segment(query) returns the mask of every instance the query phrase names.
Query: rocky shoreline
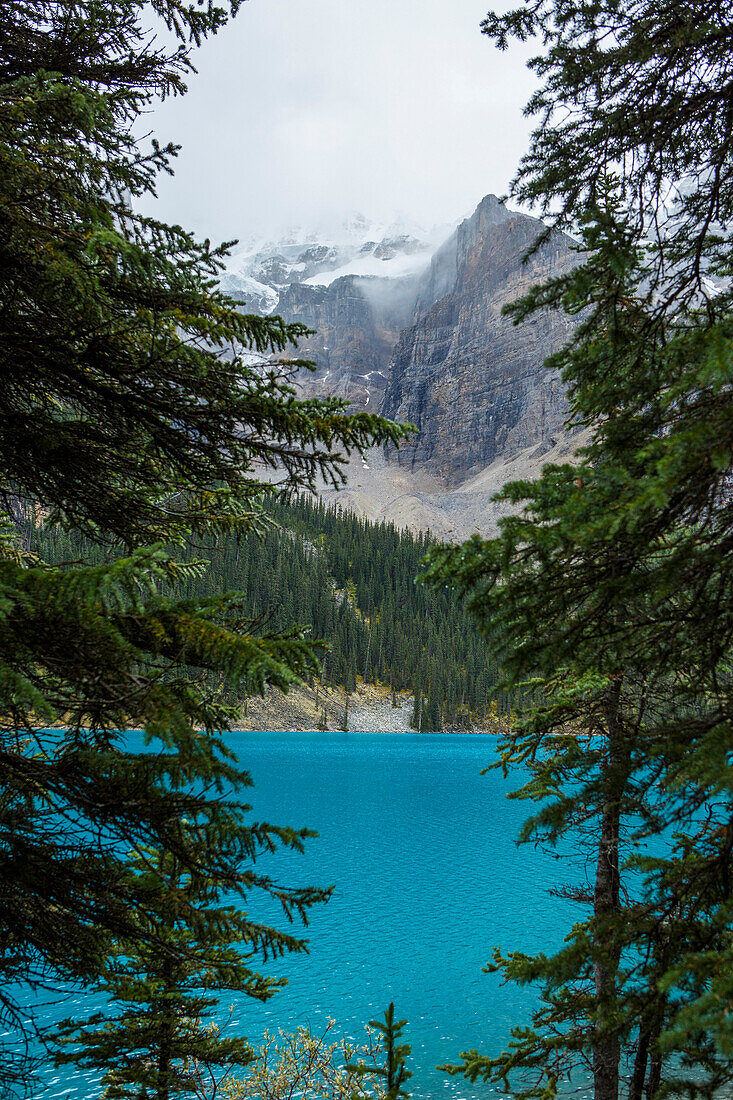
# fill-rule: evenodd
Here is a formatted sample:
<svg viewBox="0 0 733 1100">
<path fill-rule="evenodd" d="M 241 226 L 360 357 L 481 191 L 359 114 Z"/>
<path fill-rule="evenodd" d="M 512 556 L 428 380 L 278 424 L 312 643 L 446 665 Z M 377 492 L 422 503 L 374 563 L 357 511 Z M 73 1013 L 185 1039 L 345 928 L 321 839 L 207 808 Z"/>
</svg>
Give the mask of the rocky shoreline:
<svg viewBox="0 0 733 1100">
<path fill-rule="evenodd" d="M 335 731 L 346 728 L 348 732 L 410 733 L 414 732 L 410 724 L 414 706 L 414 696 L 408 692 L 396 692 L 394 697 L 397 705 L 393 705 L 392 693 L 387 685 L 359 682 L 354 692 L 347 697 L 343 688 L 327 686 L 315 681 L 310 685 L 305 683 L 292 688 L 287 694 L 273 689 L 263 698 L 256 697 L 248 700 L 244 717 L 232 727 L 238 730 L 293 732 L 310 732 L 325 729 Z M 501 734 L 507 731 L 506 721 L 500 720 L 495 728 L 447 729 L 441 732 L 469 734 Z"/>
<path fill-rule="evenodd" d="M 276 730 L 284 732 L 313 731 L 321 729 L 340 730 L 344 728 L 344 717 L 349 732 L 409 732 L 414 700 L 410 692 L 398 692 L 394 695 L 398 706 L 392 707 L 392 695 L 387 685 L 358 683 L 355 691 L 348 696 L 341 687 L 326 686 L 315 681 L 310 685 L 305 683 L 291 689 L 288 693 L 271 689 L 264 698 L 252 698 L 248 700 L 243 718 L 235 725 L 236 729 L 261 731 Z"/>
</svg>

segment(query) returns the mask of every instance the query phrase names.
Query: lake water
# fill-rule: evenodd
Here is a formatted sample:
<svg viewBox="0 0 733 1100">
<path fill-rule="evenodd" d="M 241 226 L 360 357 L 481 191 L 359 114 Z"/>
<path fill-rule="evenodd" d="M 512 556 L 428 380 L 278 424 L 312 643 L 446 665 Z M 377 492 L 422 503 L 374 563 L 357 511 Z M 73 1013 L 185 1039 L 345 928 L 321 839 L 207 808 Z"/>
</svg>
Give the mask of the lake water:
<svg viewBox="0 0 733 1100">
<path fill-rule="evenodd" d="M 399 1017 L 407 1017 L 406 1041 L 411 1042 L 413 1079 L 407 1085 L 418 1100 L 489 1097 L 493 1090 L 436 1072 L 437 1063 L 459 1061 L 459 1051 L 476 1048 L 491 1054 L 502 1050 L 512 1025 L 527 1022 L 535 994 L 502 984 L 498 976 L 481 973 L 493 946 L 527 950 L 556 948 L 578 912 L 572 904 L 548 897 L 547 887 L 579 876 L 584 869 L 514 842 L 528 805 L 505 797 L 513 785 L 496 772 L 479 774 L 495 757 L 494 738 L 454 735 L 304 733 L 233 733 L 228 739 L 256 783 L 249 795 L 255 819 L 316 829 L 321 835 L 308 843 L 305 855 L 289 853 L 263 859 L 259 865 L 290 885 L 336 885 L 332 901 L 313 910 L 309 929 L 310 955 L 278 961 L 264 971 L 289 977 L 289 985 L 266 1005 L 225 995 L 222 1009 L 234 1004 L 233 1024 L 255 1043 L 264 1031 L 306 1024 L 319 1033 L 332 1015 L 340 1032 L 358 1039 L 365 1022 L 381 1015 L 392 999 Z M 54 1073 L 42 1099 L 91 1100 L 99 1094 L 85 1077 L 70 1069 Z M 63 1014 L 89 1009 L 65 1004 Z"/>
</svg>

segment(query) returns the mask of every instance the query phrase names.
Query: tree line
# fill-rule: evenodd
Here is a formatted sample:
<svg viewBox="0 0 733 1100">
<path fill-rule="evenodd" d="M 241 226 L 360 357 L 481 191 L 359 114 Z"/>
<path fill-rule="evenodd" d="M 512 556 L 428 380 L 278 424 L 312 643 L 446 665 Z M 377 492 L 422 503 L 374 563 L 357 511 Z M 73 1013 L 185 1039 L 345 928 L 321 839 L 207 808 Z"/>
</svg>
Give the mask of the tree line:
<svg viewBox="0 0 733 1100">
<path fill-rule="evenodd" d="M 462 728 L 489 723 L 511 706 L 513 697 L 494 689 L 498 679 L 496 659 L 451 590 L 436 591 L 415 581 L 422 559 L 435 540 L 428 534 L 413 534 L 390 523 L 374 523 L 306 494 L 273 498 L 266 508 L 273 525 L 257 535 L 189 541 L 181 559 L 207 561 L 209 566 L 188 576 L 179 589 L 188 599 L 206 599 L 237 591 L 242 615 L 250 619 L 261 634 L 301 629 L 325 644 L 319 678 L 353 693 L 359 677 L 369 683 L 381 683 L 394 693 L 408 690 L 415 694 L 413 725 L 422 729 Z M 104 551 L 77 531 L 37 522 L 32 512 L 19 525 L 26 547 L 47 562 L 104 561 Z"/>
</svg>

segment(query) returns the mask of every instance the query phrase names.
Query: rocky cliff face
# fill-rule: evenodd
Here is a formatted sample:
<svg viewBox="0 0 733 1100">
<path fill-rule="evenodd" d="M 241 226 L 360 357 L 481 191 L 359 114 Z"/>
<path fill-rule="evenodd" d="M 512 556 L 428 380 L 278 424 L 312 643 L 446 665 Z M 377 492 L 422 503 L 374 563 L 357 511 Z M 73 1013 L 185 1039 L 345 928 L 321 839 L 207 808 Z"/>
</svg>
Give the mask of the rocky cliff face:
<svg viewBox="0 0 733 1100">
<path fill-rule="evenodd" d="M 378 409 L 384 393 L 387 367 L 400 332 L 412 319 L 420 275 L 427 269 L 436 247 L 450 230 L 427 230 L 407 223 L 377 224 L 357 215 L 341 225 L 318 231 L 295 230 L 276 242 L 252 242 L 237 249 L 221 282 L 222 288 L 250 312 L 281 314 L 286 321 L 300 321 L 318 331 L 300 344 L 299 355 L 312 359 L 318 368 L 314 375 L 302 371 L 297 384 L 305 395 L 334 394 L 348 398 L 356 408 Z"/>
<path fill-rule="evenodd" d="M 277 310 L 286 321 L 300 321 L 316 331 L 314 335 L 301 341 L 297 354 L 314 361 L 317 367 L 315 374 L 300 373 L 298 382 L 301 391 L 309 395 L 335 394 L 349 399 L 355 408 L 376 411 L 382 401 L 387 381 L 387 367 L 400 332 L 411 319 L 417 283 L 415 278 L 383 279 L 349 275 L 336 279 L 328 286 L 293 283 L 281 291 Z"/>
<path fill-rule="evenodd" d="M 530 286 L 568 269 L 574 261 L 569 239 L 558 234 L 551 237 L 525 264 L 521 260 L 543 227 L 535 219 L 510 212 L 493 196 L 488 196 L 435 255 L 416 292 L 413 324 L 402 332 L 387 369 L 388 379 L 381 411 L 391 418 L 415 423 L 421 432 L 416 443 L 393 456 L 392 461 L 429 471 L 451 486 L 471 477 L 499 458 L 507 459 L 530 446 L 536 446 L 538 455 L 552 447 L 562 434 L 567 407 L 560 378 L 543 368 L 542 362 L 569 338 L 571 319 L 555 313 L 537 315 L 517 328 L 502 312 L 503 306 L 521 296 Z"/>
<path fill-rule="evenodd" d="M 299 354 L 316 362 L 316 373 L 301 372 L 296 381 L 306 396 L 335 394 L 351 400 L 354 410 L 380 411 L 392 418 L 415 423 L 421 432 L 416 442 L 397 453 L 370 455 L 367 462 L 355 458 L 341 503 L 375 519 L 383 518 L 418 529 L 427 527 L 449 539 L 494 530 L 501 510 L 490 498 L 507 480 L 537 476 L 544 461 L 568 461 L 576 441 L 562 430 L 567 408 L 560 379 L 542 366 L 544 360 L 568 339 L 572 322 L 559 314 L 538 315 L 517 328 L 500 311 L 533 285 L 567 269 L 575 261 L 568 238 L 555 234 L 525 264 L 521 260 L 543 228 L 537 220 L 508 211 L 494 196 L 486 196 L 473 215 L 449 235 L 380 227 L 357 218 L 340 237 L 298 233 L 274 244 L 246 247 L 237 253 L 221 285 L 249 311 L 280 314 L 288 321 L 301 321 L 316 333 L 301 343 Z"/>
</svg>

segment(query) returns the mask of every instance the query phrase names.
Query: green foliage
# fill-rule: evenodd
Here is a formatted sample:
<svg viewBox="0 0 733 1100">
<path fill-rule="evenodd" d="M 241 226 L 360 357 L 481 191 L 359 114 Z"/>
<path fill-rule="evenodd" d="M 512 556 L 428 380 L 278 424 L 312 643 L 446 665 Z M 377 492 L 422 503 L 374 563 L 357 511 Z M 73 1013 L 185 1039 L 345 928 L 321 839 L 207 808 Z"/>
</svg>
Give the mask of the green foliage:
<svg viewBox="0 0 733 1100">
<path fill-rule="evenodd" d="M 499 676 L 496 661 L 451 592 L 435 592 L 413 581 L 421 560 L 433 540 L 428 535 L 414 535 L 385 523 L 375 524 L 302 495 L 291 500 L 271 500 L 268 517 L 277 524 L 258 537 L 198 539 L 184 551 L 190 574 L 181 578 L 180 593 L 190 599 L 218 598 L 236 590 L 235 605 L 263 640 L 297 628 L 292 643 L 306 630 L 308 637 L 323 639 L 329 648 L 323 654 L 325 677 L 353 692 L 358 675 L 368 682 L 384 682 L 399 690 L 427 687 L 422 730 L 439 730 L 445 724 L 460 726 L 494 720 L 493 691 Z M 23 528 L 24 545 L 50 562 L 103 561 L 103 552 L 81 536 L 53 525 L 36 526 L 30 518 Z M 496 702 L 508 710 L 512 696 L 500 693 Z M 211 567 L 196 566 L 197 559 L 207 559 Z"/>
<path fill-rule="evenodd" d="M 17 1029 L 28 1026 L 27 991 L 69 980 L 116 989 L 113 960 L 120 955 L 167 959 L 174 974 L 201 973 L 213 919 L 222 950 L 241 941 L 249 891 L 270 888 L 251 866 L 259 850 L 278 844 L 300 845 L 305 832 L 249 822 L 241 794 L 251 782 L 219 738 L 237 712 L 235 700 L 273 685 L 283 688 L 318 669 L 319 647 L 301 630 L 268 633 L 253 628 L 237 595 L 186 596 L 202 579 L 202 564 L 177 551 L 189 540 L 266 529 L 263 502 L 274 492 L 255 470 L 276 467 L 289 488 L 339 481 L 348 451 L 403 437 L 406 430 L 371 415 L 350 416 L 341 400 L 297 401 L 289 381 L 297 363 L 286 358 L 304 327 L 244 314 L 216 288 L 225 250 L 136 212 L 137 198 L 154 192 L 157 172 L 170 170 L 175 146 L 137 143 L 138 117 L 155 96 L 183 93 L 193 45 L 219 29 L 238 6 L 190 5 L 174 0 L 11 0 L 3 9 L 0 60 L 0 359 L 3 383 L 0 405 L 0 812 L 0 1014 L 4 1027 L 2 1079 L 5 1091 L 28 1086 L 28 1064 Z M 97 556 L 54 567 L 20 545 L 14 533 L 40 514 L 97 544 Z M 300 947 L 298 939 L 252 924 L 246 943 L 259 958 Z M 324 891 L 277 891 L 286 915 L 303 915 Z M 228 892 L 233 908 L 210 911 L 197 883 Z M 195 885 L 172 933 L 170 913 L 182 880 Z M 160 854 L 156 875 L 137 874 L 135 862 L 148 847 Z M 149 28 L 157 15 L 172 31 L 171 46 L 163 46 Z M 120 730 L 143 729 L 147 750 L 133 751 Z M 255 369 L 251 350 L 271 358 Z"/>
<path fill-rule="evenodd" d="M 102 1082 L 109 1100 L 138 1097 L 149 1088 L 156 1097 L 199 1095 L 202 1076 L 213 1085 L 218 1070 L 247 1065 L 255 1055 L 244 1038 L 223 1036 L 216 1025 L 205 1022 L 222 991 L 234 990 L 265 1001 L 283 984 L 250 970 L 245 960 L 267 939 L 270 952 L 304 950 L 301 941 L 254 926 L 243 911 L 237 911 L 221 897 L 226 883 L 212 872 L 180 873 L 176 856 L 144 848 L 128 864 L 137 891 L 150 897 L 153 913 L 141 914 L 133 936 L 118 940 L 106 962 L 100 987 L 110 998 L 109 1008 L 81 1025 L 71 1020 L 61 1023 L 56 1039 L 60 1047 L 55 1061 L 103 1071 Z M 279 892 L 262 877 L 257 884 L 271 896 Z"/>
<path fill-rule="evenodd" d="M 374 1020 L 369 1022 L 369 1027 L 377 1032 L 385 1054 L 385 1065 L 376 1068 L 360 1063 L 347 1065 L 347 1069 L 359 1078 L 376 1076 L 384 1081 L 384 1089 L 379 1091 L 384 1100 L 409 1100 L 409 1094 L 402 1086 L 413 1076 L 407 1068 L 407 1059 L 411 1053 L 411 1045 L 400 1042 L 403 1030 L 407 1023 L 406 1019 L 394 1020 L 394 1003 L 391 1002 L 384 1016 L 384 1022 Z"/>
<path fill-rule="evenodd" d="M 286 503 L 278 502 L 271 512 L 280 524 L 306 539 L 318 552 L 316 569 L 323 562 L 338 591 L 350 595 L 341 601 L 335 622 L 316 614 L 315 594 L 310 598 L 314 613 L 298 620 L 313 622 L 314 634 L 327 640 L 332 647 L 325 660 L 326 673 L 344 685 L 357 674 L 369 682 L 381 681 L 400 691 L 429 685 L 433 704 L 429 724 L 421 728 L 437 730 L 444 724 L 459 726 L 481 721 L 492 715 L 491 702 L 499 674 L 496 660 L 474 630 L 461 605 L 449 591 L 434 592 L 414 582 L 423 557 L 435 540 L 428 534 L 400 530 L 390 523 L 374 523 L 338 509 L 328 508 L 321 502 L 304 496 Z M 502 710 L 509 710 L 514 697 L 499 693 L 498 701 Z"/>
<path fill-rule="evenodd" d="M 573 421 L 591 429 L 577 465 L 546 467 L 538 482 L 508 485 L 500 496 L 524 509 L 503 522 L 500 537 L 433 551 L 427 576 L 436 584 L 454 583 L 504 662 L 506 691 L 528 682 L 541 699 L 502 746 L 502 766 L 530 769 L 520 795 L 537 803 L 522 838 L 552 845 L 569 833 L 595 868 L 591 886 L 562 888 L 586 909 L 554 956 L 497 955 L 495 963 L 513 980 L 540 982 L 544 1001 L 530 1028 L 517 1030 L 509 1050 L 495 1059 L 468 1051 L 459 1070 L 533 1096 L 555 1096 L 569 1073 L 591 1067 L 596 1100 L 675 1094 L 714 1096 L 731 1088 L 727 1009 L 732 992 L 728 967 L 712 970 L 712 956 L 727 960 L 730 948 L 733 794 L 729 757 L 733 710 L 730 672 L 733 631 L 730 553 L 733 516 L 730 488 L 733 412 L 731 403 L 733 163 L 730 140 L 733 24 L 728 4 L 631 2 L 554 3 L 538 0 L 505 15 L 489 15 L 484 28 L 503 48 L 510 37 L 540 36 L 543 53 L 532 63 L 542 82 L 527 110 L 540 118 L 513 189 L 519 199 L 536 202 L 555 228 L 570 228 L 578 242 L 578 267 L 511 306 L 518 323 L 539 308 L 562 308 L 580 320 L 570 343 L 550 361 L 569 385 Z"/>
<path fill-rule="evenodd" d="M 260 371 L 248 365 L 247 351 L 281 354 L 305 332 L 303 325 L 285 325 L 280 318 L 243 315 L 216 288 L 225 249 L 196 242 L 188 233 L 136 214 L 132 200 L 153 190 L 157 172 L 169 169 L 174 146 L 139 149 L 131 123 L 155 95 L 183 92 L 182 74 L 192 66 L 188 47 L 158 48 L 145 23 L 153 12 L 140 0 L 18 0 L 6 6 L 0 72 L 0 172 L 4 197 L 0 226 L 0 299 L 2 303 L 4 412 L 0 428 L 0 477 L 7 490 L 46 504 L 78 526 L 113 534 L 128 542 L 168 538 L 189 528 L 247 526 L 256 501 L 252 462 L 285 469 L 292 483 L 312 485 L 318 473 L 339 482 L 344 451 L 399 436 L 401 431 L 368 414 L 348 417 L 342 400 L 296 401 L 282 362 Z M 198 8 L 162 0 L 151 7 L 196 41 L 226 20 L 223 7 Z"/>
</svg>

